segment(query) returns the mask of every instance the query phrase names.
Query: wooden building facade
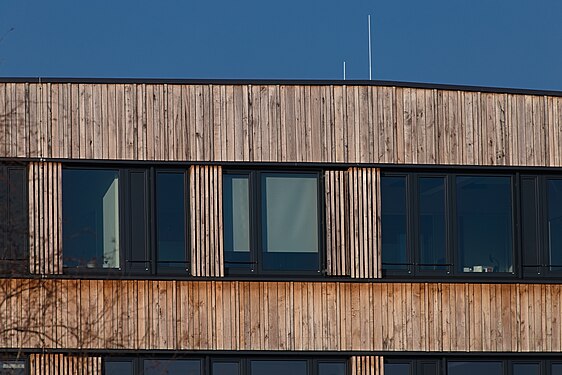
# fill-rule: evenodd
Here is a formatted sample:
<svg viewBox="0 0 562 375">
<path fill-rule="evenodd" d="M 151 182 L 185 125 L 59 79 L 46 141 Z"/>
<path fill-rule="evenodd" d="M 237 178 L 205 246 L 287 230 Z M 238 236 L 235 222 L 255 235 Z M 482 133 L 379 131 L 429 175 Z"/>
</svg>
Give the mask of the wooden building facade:
<svg viewBox="0 0 562 375">
<path fill-rule="evenodd" d="M 482 374 L 555 374 L 562 366 L 562 289 L 556 230 L 558 175 L 562 180 L 562 94 L 380 83 L 150 82 L 79 82 L 0 81 L 0 167 L 0 198 L 4 253 L 0 252 L 0 329 L 0 368 L 24 374 L 114 374 L 122 363 L 136 373 L 150 374 L 149 361 L 182 361 L 206 374 L 259 374 L 256 363 L 306 362 L 306 374 L 323 375 L 343 373 L 357 375 L 409 374 L 454 375 L 482 365 Z M 492 250 L 481 250 L 487 259 L 471 261 L 470 250 L 455 250 L 473 241 L 460 237 L 461 230 L 486 231 L 475 224 L 461 228 L 463 178 L 495 176 L 494 186 L 508 181 L 508 216 L 494 210 L 494 221 L 506 220 L 508 242 L 493 238 L 495 248 L 506 242 L 507 249 L 499 255 Z M 274 231 L 277 222 L 269 212 L 292 203 L 277 204 L 266 189 L 279 179 L 289 200 L 293 191 L 315 199 L 302 214 L 302 236 L 314 250 L 282 252 L 285 263 L 275 257 Z M 69 212 L 77 205 L 87 206 L 88 186 L 79 185 L 89 170 L 107 172 L 101 212 L 83 219 L 100 233 L 90 251 L 102 248 L 103 258 L 77 259 L 91 244 L 78 242 L 91 235 L 84 227 L 73 230 Z M 441 179 L 444 202 L 442 255 L 422 244 L 423 225 L 434 212 L 422 212 L 422 179 Z M 173 175 L 181 191 L 176 207 L 160 208 L 161 180 Z M 402 216 L 388 208 L 392 199 L 386 183 L 395 176 L 405 189 Z M 161 211 L 183 217 L 169 231 L 186 230 L 180 238 L 163 230 Z M 185 246 L 185 259 L 165 259 L 164 246 Z M 236 372 L 220 372 L 224 363 L 235 364 Z M 232 192 L 245 186 L 243 201 Z M 299 270 L 301 258 L 313 265 Z M 237 246 L 248 246 L 247 259 Z M 23 188 L 19 201 L 9 198 Z M 74 180 L 81 190 L 69 192 Z M 245 217 L 242 227 L 236 225 L 237 217 Z M 426 251 L 434 263 L 424 263 Z M 250 236 L 235 237 L 238 230 Z M 17 209 L 20 200 L 25 212 Z"/>
</svg>

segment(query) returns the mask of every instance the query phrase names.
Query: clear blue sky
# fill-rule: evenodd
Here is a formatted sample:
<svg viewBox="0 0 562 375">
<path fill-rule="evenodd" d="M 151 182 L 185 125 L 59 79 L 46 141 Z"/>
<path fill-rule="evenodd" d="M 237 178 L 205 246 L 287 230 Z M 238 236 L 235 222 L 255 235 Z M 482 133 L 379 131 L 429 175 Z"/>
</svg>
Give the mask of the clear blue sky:
<svg viewBox="0 0 562 375">
<path fill-rule="evenodd" d="M 342 62 L 347 61 L 347 79 L 368 79 L 367 15 L 372 13 L 373 79 L 536 89 L 562 90 L 562 0 L 556 0 L 291 0 L 154 0 L 150 1 L 112 0 L 0 0 L 0 77 L 59 77 L 253 79 L 342 79 Z"/>
</svg>

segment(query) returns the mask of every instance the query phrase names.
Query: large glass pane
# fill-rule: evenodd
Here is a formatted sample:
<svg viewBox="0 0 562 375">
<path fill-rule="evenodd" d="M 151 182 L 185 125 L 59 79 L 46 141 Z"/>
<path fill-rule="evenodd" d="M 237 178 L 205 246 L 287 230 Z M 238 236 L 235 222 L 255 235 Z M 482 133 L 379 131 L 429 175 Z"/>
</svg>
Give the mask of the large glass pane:
<svg viewBox="0 0 562 375">
<path fill-rule="evenodd" d="M 510 177 L 464 176 L 458 176 L 456 180 L 457 208 L 457 220 L 458 270 L 462 272 L 513 272 L 512 202 Z"/>
<path fill-rule="evenodd" d="M 118 171 L 112 170 L 86 170 L 64 169 L 63 174 L 63 257 L 64 267 L 113 268 L 119 268 L 119 263 L 119 186 Z"/>
<path fill-rule="evenodd" d="M 27 225 L 26 186 L 26 176 L 24 168 L 18 167 L 10 167 L 0 168 L 0 272 L 17 273 L 25 272 L 28 268 L 27 257 Z"/>
<path fill-rule="evenodd" d="M 468 362 L 454 361 L 450 361 L 448 364 L 448 375 L 472 375 L 476 374 L 481 375 L 503 375 L 503 363 L 499 361 L 481 362 L 472 361 Z"/>
<path fill-rule="evenodd" d="M 537 273 L 541 270 L 537 267 L 540 265 L 540 251 L 538 213 L 538 201 L 537 196 L 538 189 L 536 176 L 525 176 L 521 178 L 521 213 L 522 235 L 522 256 L 524 271 L 529 272 Z"/>
<path fill-rule="evenodd" d="M 186 236 L 186 214 L 185 179 L 184 173 L 158 172 L 156 175 L 156 192 L 157 248 L 158 270 L 165 269 L 180 271 L 185 271 L 187 267 Z"/>
<path fill-rule="evenodd" d="M 411 364 L 409 363 L 385 363 L 384 366 L 384 374 L 387 375 L 412 375 L 411 370 Z"/>
<path fill-rule="evenodd" d="M 381 179 L 381 206 L 382 256 L 383 269 L 407 269 L 408 260 L 406 251 L 407 241 L 406 235 L 407 231 L 406 189 L 406 177 L 400 176 L 383 176 Z"/>
<path fill-rule="evenodd" d="M 143 375 L 201 375 L 201 360 L 161 360 L 155 359 L 153 360 L 144 360 L 144 371 Z"/>
<path fill-rule="evenodd" d="M 548 242 L 549 256 L 548 263 L 552 271 L 562 271 L 562 180 L 558 179 L 550 179 L 548 182 L 548 222 L 547 226 L 548 234 Z"/>
<path fill-rule="evenodd" d="M 26 362 L 22 360 L 0 360 L 0 375 L 26 375 Z"/>
<path fill-rule="evenodd" d="M 285 375 L 289 374 L 294 375 L 308 375 L 307 366 L 307 361 L 303 360 L 253 360 L 250 364 L 250 375 Z"/>
<path fill-rule="evenodd" d="M 551 366 L 551 370 L 550 374 L 553 375 L 562 374 L 562 363 L 552 363 Z"/>
<path fill-rule="evenodd" d="M 318 365 L 318 375 L 345 375 L 346 373 L 346 364 L 342 362 L 319 362 Z"/>
<path fill-rule="evenodd" d="M 147 190 L 147 171 L 131 171 L 129 174 L 129 189 L 127 197 L 129 201 L 129 214 L 127 218 L 129 225 L 129 246 L 130 254 L 127 258 L 128 264 L 127 266 L 129 270 L 147 272 L 150 270 L 150 257 L 148 243 L 148 235 L 149 231 L 148 224 L 148 212 L 147 208 L 149 202 Z"/>
<path fill-rule="evenodd" d="M 513 366 L 513 375 L 540 375 L 541 371 L 540 370 L 540 364 L 538 363 L 514 363 Z"/>
<path fill-rule="evenodd" d="M 132 361 L 122 360 L 107 360 L 105 363 L 105 368 L 104 375 L 133 375 L 133 365 Z"/>
<path fill-rule="evenodd" d="M 295 174 L 262 174 L 262 225 L 263 247 L 263 260 L 262 265 L 265 270 L 317 270 L 319 266 L 319 232 L 318 197 L 318 182 L 317 175 Z"/>
<path fill-rule="evenodd" d="M 239 362 L 214 362 L 212 368 L 212 375 L 240 375 L 240 366 Z"/>
<path fill-rule="evenodd" d="M 243 175 L 227 174 L 223 176 L 223 206 L 224 228 L 224 239 L 225 261 L 227 267 L 232 268 L 245 268 L 250 267 L 250 215 L 249 192 L 249 175 Z"/>
<path fill-rule="evenodd" d="M 445 203 L 445 179 L 442 177 L 425 177 L 418 180 L 419 185 L 418 189 L 419 193 L 419 227 L 420 265 L 420 269 L 425 270 L 445 270 L 447 262 L 446 251 Z"/>
</svg>

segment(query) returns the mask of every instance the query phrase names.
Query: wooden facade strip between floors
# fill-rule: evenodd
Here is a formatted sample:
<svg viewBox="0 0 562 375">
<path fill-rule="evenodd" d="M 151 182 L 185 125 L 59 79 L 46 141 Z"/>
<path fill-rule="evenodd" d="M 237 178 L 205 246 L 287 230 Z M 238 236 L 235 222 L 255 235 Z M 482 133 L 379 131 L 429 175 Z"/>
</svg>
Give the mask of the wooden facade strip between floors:
<svg viewBox="0 0 562 375">
<path fill-rule="evenodd" d="M 186 281 L 3 279 L 0 283 L 0 321 L 5 322 L 0 329 L 0 346 L 5 348 L 100 349 L 236 350 L 345 351 L 511 352 L 558 352 L 562 350 L 562 284 L 495 284 L 387 283 L 224 281 Z"/>
<path fill-rule="evenodd" d="M 0 157 L 23 157 L 183 161 L 317 162 L 437 164 L 539 166 L 561 166 L 560 144 L 562 121 L 562 97 L 420 88 L 363 86 L 250 85 L 204 84 L 180 85 L 126 83 L 0 83 Z"/>
</svg>

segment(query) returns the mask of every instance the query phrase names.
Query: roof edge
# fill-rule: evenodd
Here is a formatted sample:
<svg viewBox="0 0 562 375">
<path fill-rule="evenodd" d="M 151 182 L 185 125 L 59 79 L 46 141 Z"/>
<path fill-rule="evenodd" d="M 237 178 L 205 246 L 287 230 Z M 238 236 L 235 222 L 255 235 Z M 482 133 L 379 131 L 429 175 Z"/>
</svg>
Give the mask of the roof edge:
<svg viewBox="0 0 562 375">
<path fill-rule="evenodd" d="M 322 86 L 330 85 L 343 86 L 376 86 L 430 89 L 477 92 L 515 94 L 549 96 L 555 96 L 562 97 L 562 91 L 497 87 L 493 87 L 461 85 L 430 83 L 397 81 L 377 80 L 297 80 L 275 79 L 176 79 L 154 78 L 81 78 L 59 77 L 0 77 L 0 83 L 57 83 L 112 84 L 139 84 L 204 85 L 212 84 L 223 85 L 299 85 Z"/>
</svg>

